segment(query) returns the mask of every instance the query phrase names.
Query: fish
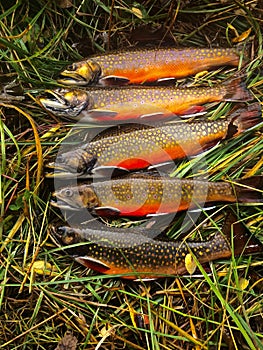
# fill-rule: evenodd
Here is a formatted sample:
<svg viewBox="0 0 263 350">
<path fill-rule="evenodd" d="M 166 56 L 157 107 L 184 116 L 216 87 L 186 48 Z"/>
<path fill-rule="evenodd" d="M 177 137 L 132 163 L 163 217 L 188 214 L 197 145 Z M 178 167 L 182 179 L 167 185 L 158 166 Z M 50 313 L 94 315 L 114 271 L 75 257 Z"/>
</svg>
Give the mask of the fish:
<svg viewBox="0 0 263 350">
<path fill-rule="evenodd" d="M 67 176 L 101 176 L 108 175 L 111 170 L 119 170 L 124 173 L 135 170 L 148 168 L 150 166 L 158 165 L 187 157 L 194 156 L 216 145 L 219 141 L 233 137 L 262 122 L 261 107 L 259 103 L 253 103 L 247 107 L 243 107 L 236 109 L 228 116 L 214 121 L 206 120 L 196 120 L 191 122 L 183 121 L 178 121 L 171 123 L 154 125 L 138 124 L 127 124 L 116 127 L 110 128 L 98 135 L 92 140 L 81 145 L 72 150 L 58 154 L 55 161 L 48 164 L 48 166 Z"/>
<path fill-rule="evenodd" d="M 124 216 L 133 217 L 148 217 L 173 213 L 194 208 L 202 208 L 205 203 L 213 203 L 220 202 L 233 203 L 237 202 L 244 203 L 262 203 L 263 176 L 254 176 L 249 178 L 238 180 L 213 182 L 206 180 L 179 179 L 167 176 L 162 176 L 157 173 L 136 173 L 117 178 L 108 180 L 63 187 L 54 192 L 51 204 L 55 207 L 65 210 L 78 210 L 86 208 L 96 215 L 109 217 L 112 216 L 120 217 Z"/>
<path fill-rule="evenodd" d="M 96 55 L 78 62 L 73 63 L 67 66 L 59 75 L 57 81 L 64 85 L 87 86 L 91 84 L 113 85 L 138 84 L 172 78 L 179 79 L 221 66 L 238 66 L 240 61 L 240 56 L 235 49 L 229 48 L 188 48 L 184 49 L 166 48 L 161 48 L 157 49 L 135 50 L 113 52 L 109 53 Z"/>
<path fill-rule="evenodd" d="M 146 230 L 135 228 L 124 229 L 116 228 L 109 228 L 104 225 L 99 226 L 95 229 L 86 225 L 83 227 L 74 227 L 58 224 L 55 225 L 51 224 L 49 228 L 51 234 L 59 246 L 77 262 L 100 273 L 111 275 L 117 275 L 124 279 L 137 280 L 148 280 L 175 275 L 183 275 L 188 273 L 187 262 L 187 256 L 195 256 L 200 264 L 224 258 L 231 258 L 232 255 L 239 256 L 242 254 L 249 254 L 262 252 L 262 244 L 248 232 L 244 225 L 237 221 L 234 214 L 228 214 L 221 232 L 217 232 L 206 240 L 202 241 L 188 241 L 160 240 L 160 238 L 149 237 Z M 229 246 L 231 241 L 234 243 L 234 247 Z M 230 238 L 233 231 L 233 240 Z"/>
<path fill-rule="evenodd" d="M 159 87 L 142 86 L 91 88 L 83 90 L 59 88 L 52 90 L 46 90 L 43 95 L 38 97 L 38 99 L 43 108 L 56 116 L 75 120 L 79 120 L 84 123 L 111 123 L 130 120 L 162 120 L 173 117 L 173 115 L 184 115 L 204 112 L 205 108 L 202 105 L 209 102 L 232 101 L 248 101 L 253 99 L 251 93 L 246 89 L 245 84 L 239 77 L 223 84 L 213 87 L 193 88 Z"/>
</svg>

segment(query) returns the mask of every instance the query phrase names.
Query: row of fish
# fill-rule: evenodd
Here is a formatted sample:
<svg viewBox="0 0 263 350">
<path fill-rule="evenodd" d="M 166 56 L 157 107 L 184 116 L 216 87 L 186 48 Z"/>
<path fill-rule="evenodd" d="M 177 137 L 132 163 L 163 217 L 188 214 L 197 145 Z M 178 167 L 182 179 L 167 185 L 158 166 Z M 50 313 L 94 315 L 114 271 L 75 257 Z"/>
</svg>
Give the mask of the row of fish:
<svg viewBox="0 0 263 350">
<path fill-rule="evenodd" d="M 112 123 L 125 120 L 161 120 L 176 115 L 190 114 L 203 111 L 202 105 L 209 102 L 232 101 L 247 101 L 253 98 L 239 78 L 222 85 L 210 88 L 182 88 L 153 86 L 149 87 L 143 86 L 130 86 L 125 88 L 123 85 L 141 84 L 151 82 L 158 82 L 162 80 L 182 78 L 200 72 L 225 65 L 230 66 L 238 66 L 240 59 L 238 54 L 232 49 L 217 48 L 219 49 L 186 49 L 182 50 L 174 49 L 138 50 L 119 52 L 108 54 L 98 55 L 86 60 L 74 63 L 61 72 L 58 82 L 68 86 L 87 87 L 86 90 L 64 89 L 47 90 L 45 94 L 39 97 L 39 101 L 46 110 L 58 116 L 91 123 Z M 111 87 L 99 88 L 89 86 L 94 84 L 101 85 L 111 85 Z"/>
<path fill-rule="evenodd" d="M 60 153 L 55 162 L 48 165 L 55 168 L 55 173 L 85 178 L 104 177 L 115 174 L 116 169 L 122 177 L 64 187 L 54 192 L 55 199 L 50 204 L 64 210 L 77 210 L 85 208 L 99 216 L 117 216 L 148 217 L 164 215 L 201 206 L 205 203 L 224 202 L 262 202 L 262 190 L 263 177 L 259 176 L 238 181 L 216 182 L 178 179 L 154 173 L 129 173 L 135 170 L 156 169 L 171 163 L 175 160 L 195 155 L 213 146 L 222 140 L 230 138 L 262 122 L 260 104 L 254 103 L 248 106 L 235 108 L 226 118 L 213 121 L 205 119 L 191 121 L 182 119 L 165 123 L 176 115 L 184 115 L 204 111 L 203 104 L 208 102 L 231 101 L 252 101 L 252 96 L 240 78 L 212 88 L 183 88 L 152 86 L 133 86 L 131 85 L 183 77 L 223 65 L 238 66 L 240 59 L 233 49 L 188 49 L 184 50 L 162 49 L 120 52 L 97 56 L 87 60 L 75 63 L 65 69 L 60 75 L 58 81 L 64 85 L 87 86 L 91 84 L 106 85 L 130 85 L 132 86 L 89 87 L 84 90 L 72 89 L 63 89 L 48 90 L 39 99 L 44 108 L 55 115 L 85 122 L 110 123 L 125 121 L 145 121 L 145 123 L 125 124 L 107 129 L 93 139 L 70 151 Z M 82 242 L 86 244 L 67 249 L 80 263 L 103 273 L 116 274 L 120 273 L 129 278 L 143 277 L 152 273 L 164 275 L 184 273 L 188 270 L 185 259 L 191 249 L 201 263 L 219 258 L 232 256 L 228 239 L 219 234 L 207 242 L 183 244 L 179 242 L 160 242 L 141 229 L 135 229 L 131 232 L 116 229 L 112 232 L 102 227 L 96 230 L 89 228 L 52 227 L 52 231 L 62 245 L 70 245 Z M 163 253 L 159 262 L 159 252 Z"/>
</svg>

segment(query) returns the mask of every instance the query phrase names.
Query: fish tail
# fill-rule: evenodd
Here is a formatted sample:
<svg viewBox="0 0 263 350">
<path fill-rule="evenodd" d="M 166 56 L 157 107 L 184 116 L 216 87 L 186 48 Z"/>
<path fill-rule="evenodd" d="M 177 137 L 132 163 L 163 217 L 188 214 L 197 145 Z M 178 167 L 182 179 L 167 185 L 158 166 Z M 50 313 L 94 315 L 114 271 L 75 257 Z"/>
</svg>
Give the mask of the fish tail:
<svg viewBox="0 0 263 350">
<path fill-rule="evenodd" d="M 238 77 L 224 83 L 224 88 L 226 92 L 224 96 L 224 101 L 234 101 L 232 102 L 239 101 L 248 101 L 253 100 L 253 96 L 249 90 L 247 89 L 246 84 L 244 81 L 242 81 L 241 77 Z"/>
<path fill-rule="evenodd" d="M 263 121 L 261 107 L 260 103 L 255 102 L 255 103 L 250 104 L 249 106 L 235 107 L 230 113 L 230 124 L 229 122 L 227 133 L 225 138 L 230 138 L 251 128 L 255 126 Z"/>
<path fill-rule="evenodd" d="M 255 236 L 251 235 L 251 233 L 245 225 L 241 223 L 233 212 L 229 210 L 226 215 L 225 222 L 222 231 L 225 237 L 228 241 L 230 245 L 233 241 L 234 247 L 234 255 L 239 256 L 242 254 L 247 255 L 255 253 L 263 252 L 263 245 Z"/>
<path fill-rule="evenodd" d="M 245 203 L 263 203 L 263 176 L 258 175 L 260 176 L 253 176 L 245 179 L 239 180 L 232 184 L 233 188 L 233 192 L 236 197 L 238 202 Z"/>
</svg>

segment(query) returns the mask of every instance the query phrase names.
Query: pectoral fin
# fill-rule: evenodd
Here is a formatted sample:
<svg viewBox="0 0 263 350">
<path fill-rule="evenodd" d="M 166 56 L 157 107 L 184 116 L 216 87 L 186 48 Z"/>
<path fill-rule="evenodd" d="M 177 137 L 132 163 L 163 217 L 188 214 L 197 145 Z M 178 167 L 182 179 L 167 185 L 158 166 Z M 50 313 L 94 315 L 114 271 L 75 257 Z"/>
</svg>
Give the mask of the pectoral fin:
<svg viewBox="0 0 263 350">
<path fill-rule="evenodd" d="M 106 207 L 97 207 L 92 210 L 99 216 L 107 216 L 105 217 L 112 216 L 119 216 L 120 212 L 121 213 L 119 209 L 112 207 L 108 207 L 104 206 Z"/>
<path fill-rule="evenodd" d="M 169 77 L 165 78 L 161 78 L 156 81 L 158 82 L 170 82 L 176 80 L 176 78 L 172 77 Z"/>
<path fill-rule="evenodd" d="M 115 166 L 97 166 L 99 167 L 95 167 L 92 171 L 92 175 L 99 178 L 110 178 L 129 174 L 129 170 L 126 169 L 126 168 Z"/>
<path fill-rule="evenodd" d="M 188 210 L 188 212 L 193 213 L 197 213 L 206 211 L 211 210 L 217 207 L 215 206 L 205 206 L 201 208 L 192 209 Z"/>
<path fill-rule="evenodd" d="M 206 110 L 207 109 L 203 106 L 196 105 L 189 107 L 184 113 L 185 115 L 189 117 L 193 115 L 193 116 L 200 115 L 204 114 Z"/>
<path fill-rule="evenodd" d="M 172 161 L 170 162 L 166 162 L 162 163 L 149 166 L 147 169 L 149 171 L 155 170 L 155 171 L 168 173 L 168 172 L 172 171 L 175 165 L 176 164 Z"/>
<path fill-rule="evenodd" d="M 110 75 L 111 76 L 106 76 L 100 79 L 99 82 L 101 84 L 106 86 L 113 85 L 124 85 L 129 84 L 130 80 L 128 78 L 120 76 Z"/>
<path fill-rule="evenodd" d="M 145 120 L 150 119 L 148 120 L 160 118 L 164 116 L 164 113 L 162 112 L 156 112 L 154 113 L 155 112 L 147 114 L 140 115 L 140 119 L 144 119 Z"/>
<path fill-rule="evenodd" d="M 73 258 L 79 263 L 89 268 L 99 272 L 104 273 L 110 269 L 110 267 L 106 264 L 101 261 L 91 257 L 87 256 L 79 256 Z"/>
<path fill-rule="evenodd" d="M 147 218 L 151 218 L 162 217 L 167 215 L 171 213 L 163 212 L 165 213 L 157 213 L 147 214 L 146 216 Z"/>
<path fill-rule="evenodd" d="M 97 109 L 93 109 L 88 111 L 90 119 L 96 119 L 103 118 L 101 119 L 107 118 L 111 119 L 115 117 L 118 113 L 115 111 L 107 110 Z"/>
</svg>

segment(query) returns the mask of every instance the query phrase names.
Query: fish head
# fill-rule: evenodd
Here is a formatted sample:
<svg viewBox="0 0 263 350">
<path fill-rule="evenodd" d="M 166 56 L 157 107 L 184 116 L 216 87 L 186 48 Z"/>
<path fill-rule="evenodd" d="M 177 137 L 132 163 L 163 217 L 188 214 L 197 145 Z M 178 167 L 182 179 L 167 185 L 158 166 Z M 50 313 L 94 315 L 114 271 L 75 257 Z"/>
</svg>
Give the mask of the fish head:
<svg viewBox="0 0 263 350">
<path fill-rule="evenodd" d="M 56 198 L 56 200 L 52 200 L 51 203 L 52 205 L 61 209 L 69 210 L 73 210 L 86 208 L 91 209 L 95 207 L 101 205 L 95 192 L 90 185 L 85 184 L 78 186 L 71 186 L 62 188 L 58 190 L 53 193 L 53 198 Z"/>
<path fill-rule="evenodd" d="M 69 89 L 60 88 L 52 90 L 45 90 L 44 95 L 37 98 L 44 108 L 45 109 L 55 115 L 71 119 L 76 117 L 85 109 L 89 109 L 93 107 L 93 102 L 90 96 L 87 91 L 76 89 Z"/>
<path fill-rule="evenodd" d="M 77 86 L 86 86 L 93 83 L 97 83 L 101 75 L 102 71 L 101 67 L 96 61 L 92 59 L 88 59 L 88 60 L 76 62 L 66 67 L 60 74 L 57 80 L 61 84 Z"/>
<path fill-rule="evenodd" d="M 88 152 L 81 148 L 79 148 L 74 150 L 59 154 L 56 158 L 55 162 L 49 164 L 49 167 L 53 167 L 57 170 L 69 171 L 70 173 L 79 175 L 86 174 L 91 174 L 97 162 L 97 158 L 93 153 Z"/>
<path fill-rule="evenodd" d="M 81 236 L 78 231 L 77 229 L 72 229 L 71 227 L 67 226 L 62 226 L 58 225 L 58 226 L 51 225 L 50 227 L 50 231 L 55 238 L 60 244 L 65 245 L 70 245 L 78 243 L 82 241 Z"/>
</svg>

